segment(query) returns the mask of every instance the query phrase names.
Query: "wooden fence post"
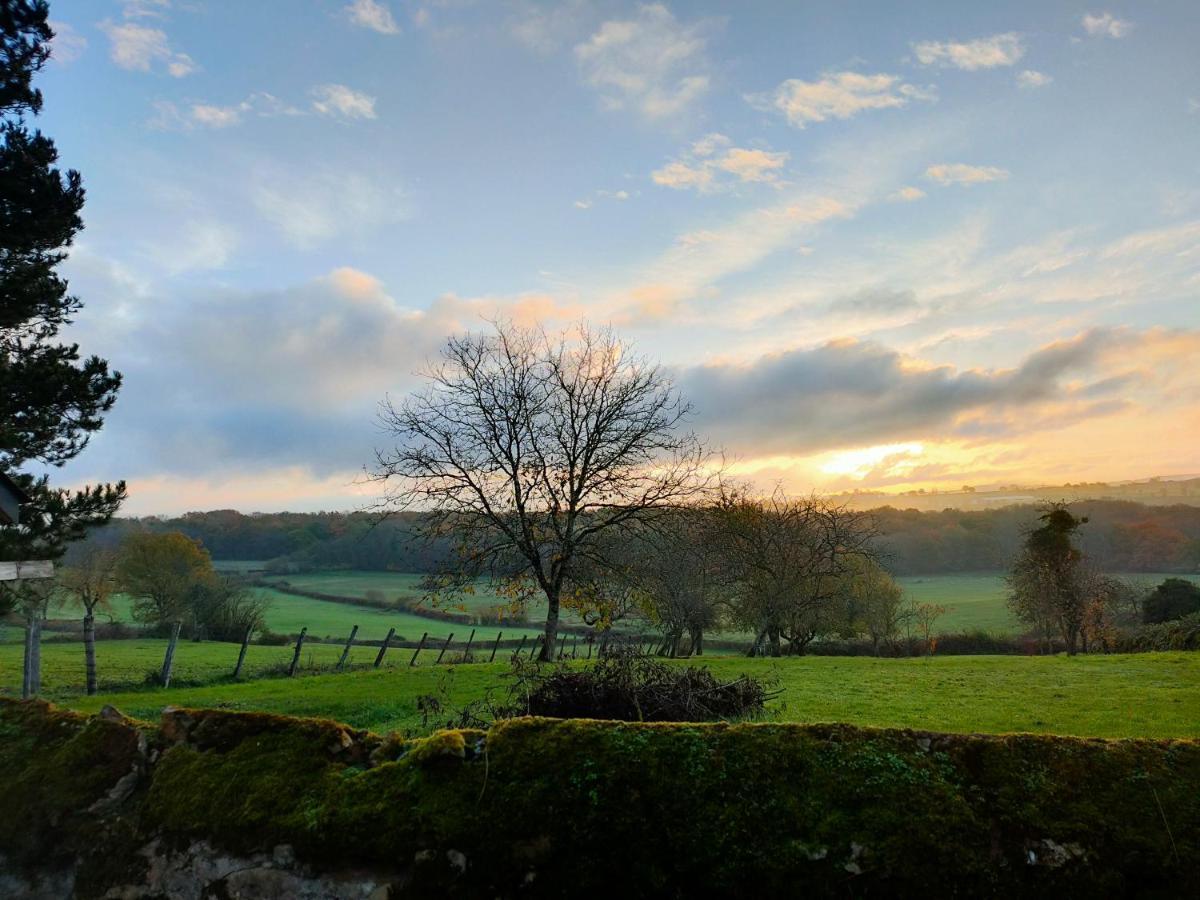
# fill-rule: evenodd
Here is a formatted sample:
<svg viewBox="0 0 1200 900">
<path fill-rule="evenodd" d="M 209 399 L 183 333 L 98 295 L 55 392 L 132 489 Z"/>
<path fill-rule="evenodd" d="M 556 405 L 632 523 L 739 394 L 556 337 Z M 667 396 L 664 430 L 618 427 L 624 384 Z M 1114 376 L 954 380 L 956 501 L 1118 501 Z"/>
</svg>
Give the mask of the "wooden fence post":
<svg viewBox="0 0 1200 900">
<path fill-rule="evenodd" d="M 562 660 L 564 657 L 565 642 L 567 634 L 563 633 L 561 636 L 559 645 L 558 650 L 557 659 Z"/>
<path fill-rule="evenodd" d="M 572 659 L 577 658 L 577 651 L 578 639 L 577 635 L 572 637 Z"/>
<path fill-rule="evenodd" d="M 495 657 L 502 635 L 502 630 L 497 635 L 495 642 L 493 646 L 489 660 L 489 663 L 494 661 Z"/>
<path fill-rule="evenodd" d="M 594 643 L 594 639 L 586 641 L 587 645 L 587 659 L 590 660 L 592 655 L 593 647 Z"/>
<path fill-rule="evenodd" d="M 246 630 L 240 649 L 236 665 L 233 674 L 234 681 L 239 678 L 242 670 L 248 647 L 253 631 L 253 624 Z"/>
<path fill-rule="evenodd" d="M 374 668 L 378 668 L 380 667 L 395 631 L 395 627 L 391 627 L 381 646 L 374 663 Z"/>
<path fill-rule="evenodd" d="M 453 637 L 453 633 L 450 633 L 448 636 L 435 661 L 435 665 L 440 664 L 444 654 L 450 643 Z"/>
<path fill-rule="evenodd" d="M 410 661 L 410 667 L 415 666 L 419 654 L 428 636 L 428 632 L 424 632 Z"/>
<path fill-rule="evenodd" d="M 174 624 L 166 651 L 162 668 L 160 675 L 160 680 L 163 687 L 169 687 L 170 680 L 172 675 L 173 659 L 182 623 L 178 620 Z"/>
<path fill-rule="evenodd" d="M 520 653 L 524 646 L 527 639 L 527 635 L 522 635 L 520 643 L 518 647 L 514 652 L 512 659 L 517 659 Z"/>
<path fill-rule="evenodd" d="M 337 669 L 341 672 L 348 658 L 350 651 L 359 628 L 359 625 L 354 625 L 337 664 Z"/>
<path fill-rule="evenodd" d="M 472 628 L 463 657 L 464 663 L 469 661 L 469 656 L 476 630 Z"/>
<path fill-rule="evenodd" d="M 296 670 L 300 659 L 302 647 L 306 634 L 307 628 L 303 627 L 297 639 L 293 657 L 289 666 L 288 673 L 288 677 L 294 676 Z"/>
</svg>

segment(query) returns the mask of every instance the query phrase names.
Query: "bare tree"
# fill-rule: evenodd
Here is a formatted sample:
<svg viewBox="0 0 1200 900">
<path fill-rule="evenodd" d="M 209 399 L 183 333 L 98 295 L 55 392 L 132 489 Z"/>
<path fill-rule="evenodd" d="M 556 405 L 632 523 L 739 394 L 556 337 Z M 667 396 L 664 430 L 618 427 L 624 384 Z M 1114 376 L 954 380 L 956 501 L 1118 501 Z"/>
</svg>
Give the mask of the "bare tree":
<svg viewBox="0 0 1200 900">
<path fill-rule="evenodd" d="M 736 584 L 731 603 L 735 619 L 757 633 L 751 654 L 781 655 L 781 639 L 789 642 L 791 651 L 801 653 L 814 638 L 836 627 L 845 579 L 853 574 L 858 563 L 873 556 L 872 544 L 877 532 L 871 516 L 817 497 L 793 499 L 778 491 L 765 501 L 742 493 L 724 494 L 719 507 L 721 554 L 725 567 Z"/>
<path fill-rule="evenodd" d="M 712 509 L 685 509 L 661 521 L 652 529 L 644 529 L 629 545 L 630 562 L 627 571 L 627 579 L 648 617 L 662 632 L 661 654 L 673 657 L 679 655 L 681 645 L 687 637 L 687 653 L 702 656 L 704 633 L 717 625 L 729 583 L 723 572 L 714 537 Z"/>
<path fill-rule="evenodd" d="M 443 587 L 463 586 L 480 577 L 522 586 L 528 598 L 540 593 L 548 604 L 541 658 L 551 659 L 562 597 L 583 561 L 601 568 L 608 565 L 606 536 L 635 528 L 665 510 L 696 499 L 713 483 L 709 452 L 685 424 L 691 410 L 662 369 L 630 351 L 611 331 L 580 326 L 575 333 L 551 338 L 544 332 L 497 322 L 490 331 L 449 340 L 438 363 L 425 374 L 429 385 L 397 406 L 385 400 L 380 419 L 397 440 L 393 450 L 379 451 L 373 477 L 385 484 L 383 510 L 426 509 L 425 534 L 455 537 L 455 563 L 442 580 Z"/>
<path fill-rule="evenodd" d="M 937 620 L 947 613 L 947 608 L 939 604 L 923 602 L 912 604 L 911 615 L 921 635 L 926 654 L 932 656 L 936 648 L 936 639 L 933 633 Z"/>
<path fill-rule="evenodd" d="M 95 613 L 98 608 L 103 609 L 109 606 L 110 598 L 115 589 L 116 554 L 110 550 L 94 547 L 86 550 L 76 564 L 63 571 L 59 578 L 59 585 L 68 601 L 76 603 L 84 609 L 83 628 L 86 668 L 86 693 L 93 696 L 97 690 L 96 656 L 95 649 Z"/>
</svg>

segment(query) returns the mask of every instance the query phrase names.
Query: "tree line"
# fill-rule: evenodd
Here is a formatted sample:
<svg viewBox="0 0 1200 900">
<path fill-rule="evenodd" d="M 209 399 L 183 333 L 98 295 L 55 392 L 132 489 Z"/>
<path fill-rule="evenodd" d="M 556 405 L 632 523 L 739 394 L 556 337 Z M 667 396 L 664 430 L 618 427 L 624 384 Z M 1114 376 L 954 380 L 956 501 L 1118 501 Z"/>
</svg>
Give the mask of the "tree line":
<svg viewBox="0 0 1200 900">
<path fill-rule="evenodd" d="M 422 539 L 420 513 L 401 513 L 382 521 L 373 512 L 243 513 L 232 510 L 218 510 L 171 517 L 118 518 L 93 532 L 87 543 L 115 547 L 131 532 L 180 532 L 202 542 L 215 560 L 260 560 L 280 571 L 339 569 L 388 570 L 423 573 L 436 571 L 453 550 L 450 539 Z M 878 549 L 889 570 L 898 576 L 1005 571 L 1021 547 L 1025 525 L 1039 514 L 1039 506 L 1026 504 L 991 510 L 947 510 L 935 512 L 884 506 L 870 511 L 876 522 Z M 1072 503 L 1073 510 L 1089 519 L 1089 527 L 1079 537 L 1080 544 L 1097 565 L 1108 572 L 1200 572 L 1200 506 L 1149 506 L 1134 502 L 1103 500 Z"/>
</svg>

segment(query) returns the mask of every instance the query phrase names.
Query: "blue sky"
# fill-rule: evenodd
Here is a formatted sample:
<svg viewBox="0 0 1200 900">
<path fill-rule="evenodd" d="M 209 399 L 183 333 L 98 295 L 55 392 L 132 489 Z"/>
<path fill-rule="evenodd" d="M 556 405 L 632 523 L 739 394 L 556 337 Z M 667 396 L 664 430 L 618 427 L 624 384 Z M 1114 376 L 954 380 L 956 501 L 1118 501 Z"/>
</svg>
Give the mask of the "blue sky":
<svg viewBox="0 0 1200 900">
<path fill-rule="evenodd" d="M 797 490 L 888 489 L 1125 478 L 1200 471 L 1200 378 L 1192 361 L 1200 347 L 1200 15 L 1194 2 L 973 4 L 813 3 L 669 4 L 172 0 L 54 1 L 57 59 L 43 72 L 44 127 L 88 186 L 87 225 L 66 268 L 85 305 L 75 336 L 126 374 L 126 387 L 104 431 L 66 473 L 67 480 L 129 478 L 132 513 L 232 506 L 243 509 L 353 508 L 368 497 L 353 481 L 381 442 L 372 417 L 384 393 L 403 394 L 446 336 L 498 315 L 557 329 L 583 317 L 610 325 L 667 366 L 697 407 L 696 426 L 728 450 L 745 476 Z"/>
</svg>

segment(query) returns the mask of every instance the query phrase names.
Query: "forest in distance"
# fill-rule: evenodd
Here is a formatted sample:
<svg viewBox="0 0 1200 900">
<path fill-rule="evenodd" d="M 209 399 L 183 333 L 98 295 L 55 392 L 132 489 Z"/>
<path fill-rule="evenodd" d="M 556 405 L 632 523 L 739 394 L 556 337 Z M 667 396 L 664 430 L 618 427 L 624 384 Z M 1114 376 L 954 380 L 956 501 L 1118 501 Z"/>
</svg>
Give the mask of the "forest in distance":
<svg viewBox="0 0 1200 900">
<path fill-rule="evenodd" d="M 201 542 L 215 560 L 262 560 L 278 572 L 333 569 L 388 570 L 420 573 L 434 571 L 445 559 L 449 547 L 417 537 L 418 513 L 397 514 L 383 520 L 369 512 L 265 513 L 247 514 L 232 510 L 218 510 L 171 517 L 119 518 L 95 532 L 73 552 L 83 552 L 87 546 L 115 546 L 135 531 L 167 532 L 177 531 Z M 886 568 L 896 576 L 911 576 L 1002 571 L 1008 568 L 1039 508 L 1035 503 L 993 509 L 924 511 L 886 506 L 870 511 L 879 529 L 878 548 Z M 1071 509 L 1089 521 L 1079 532 L 1080 547 L 1106 572 L 1200 572 L 1200 507 L 1189 505 L 1152 506 L 1118 499 L 1074 502 Z"/>
</svg>

